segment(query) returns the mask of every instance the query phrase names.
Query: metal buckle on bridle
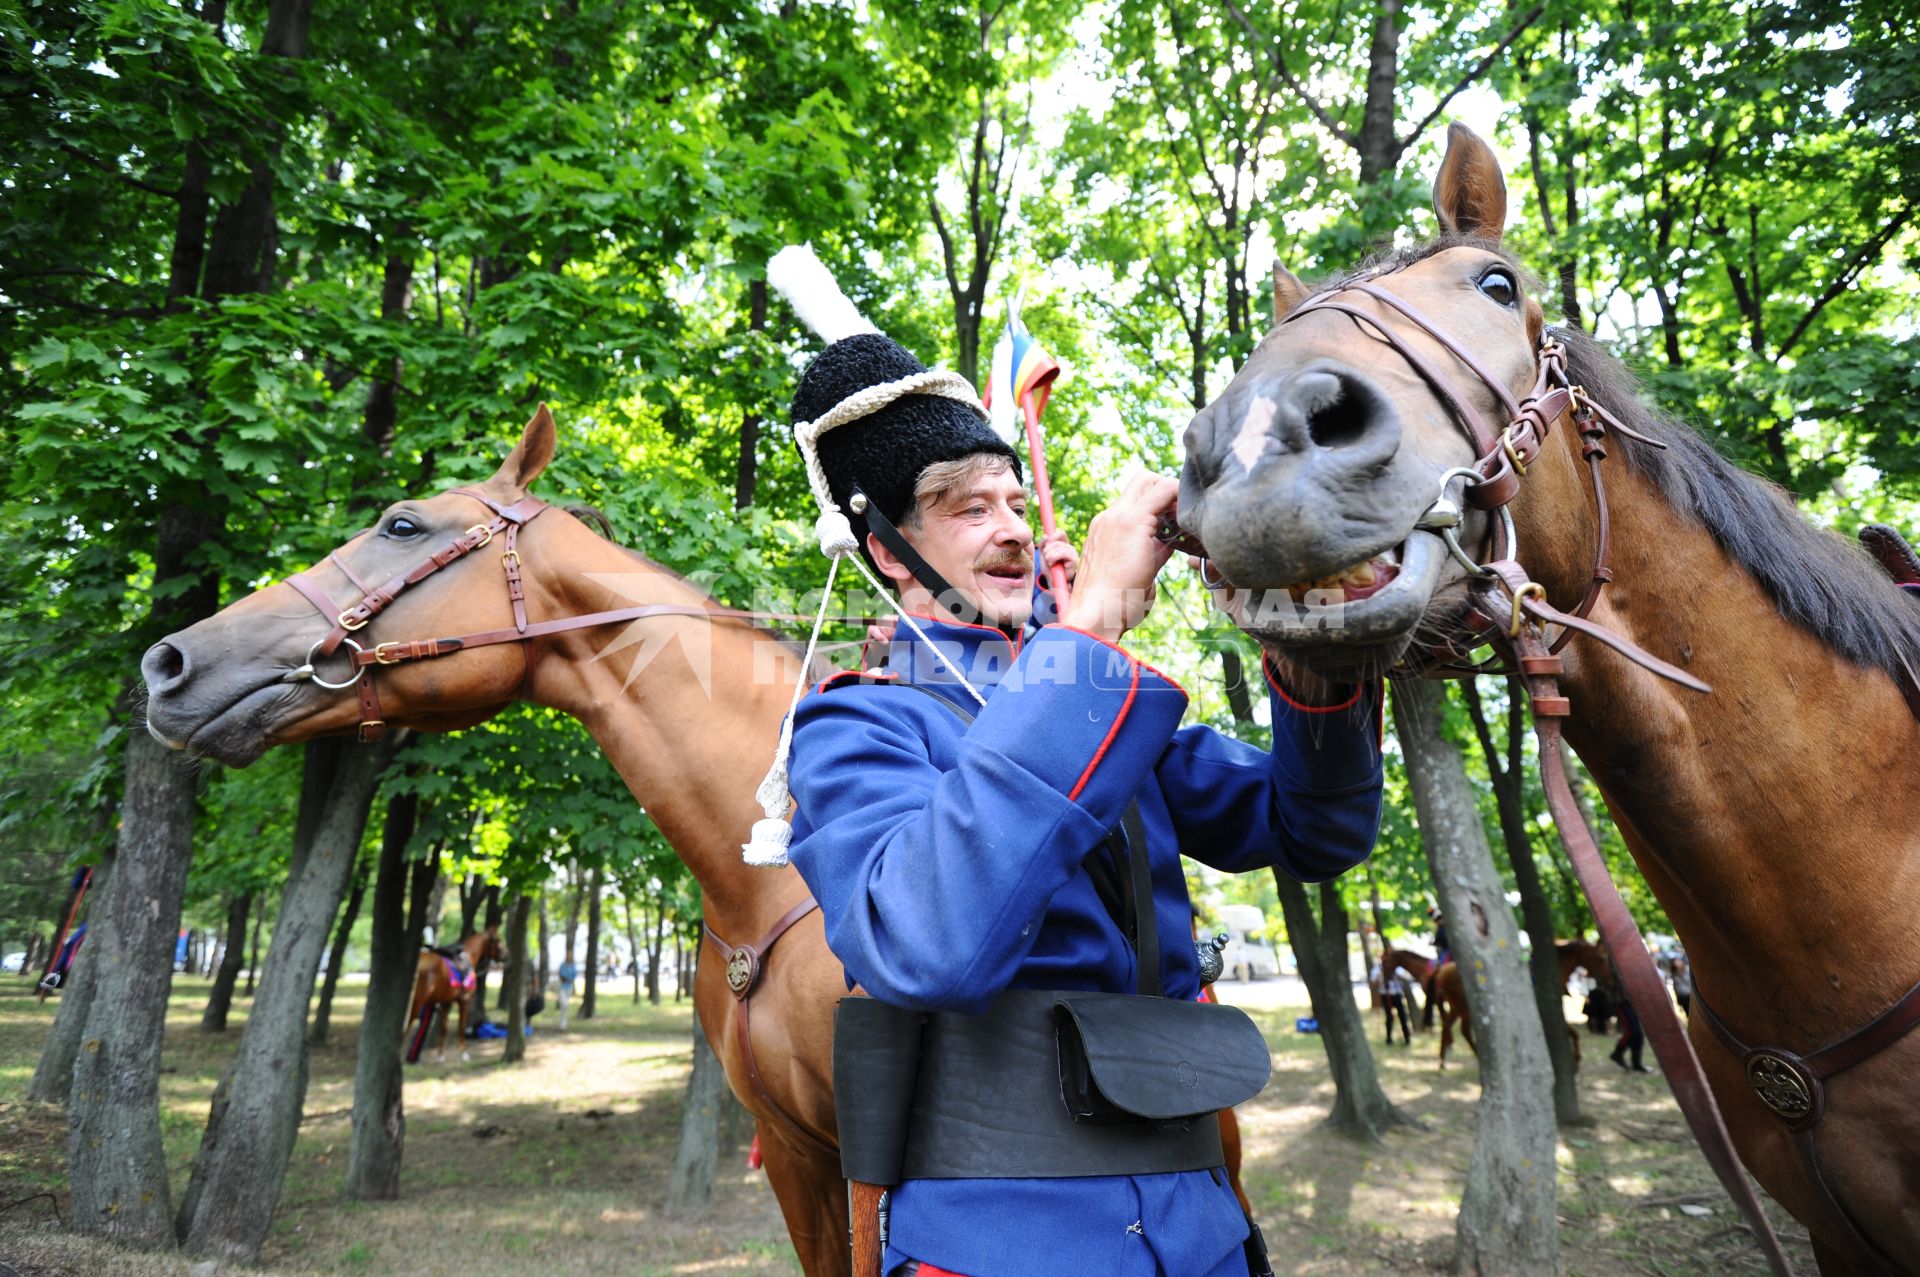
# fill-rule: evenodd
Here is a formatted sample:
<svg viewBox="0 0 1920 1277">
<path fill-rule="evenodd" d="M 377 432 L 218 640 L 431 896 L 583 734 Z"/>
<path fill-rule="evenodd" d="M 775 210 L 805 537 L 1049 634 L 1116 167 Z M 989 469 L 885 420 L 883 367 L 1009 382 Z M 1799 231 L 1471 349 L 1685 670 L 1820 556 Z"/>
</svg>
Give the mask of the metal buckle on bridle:
<svg viewBox="0 0 1920 1277">
<path fill-rule="evenodd" d="M 389 649 L 397 649 L 404 645 L 400 642 L 389 641 L 378 644 L 372 649 L 375 661 L 382 665 L 391 665 L 399 662 L 402 658 L 397 655 L 388 655 Z"/>
<path fill-rule="evenodd" d="M 344 610 L 335 618 L 338 625 L 343 629 L 349 631 L 357 631 L 365 627 L 371 620 L 370 616 L 355 618 L 352 615 L 354 608 Z M 362 605 L 355 604 L 356 608 Z"/>
<path fill-rule="evenodd" d="M 465 534 L 467 536 L 480 535 L 480 539 L 471 546 L 469 552 L 482 548 L 490 542 L 493 532 L 491 525 L 485 524 L 477 524 L 470 527 Z"/>
<path fill-rule="evenodd" d="M 1511 598 L 1511 612 L 1506 633 L 1510 639 L 1518 638 L 1526 619 L 1522 607 L 1523 600 L 1531 597 L 1543 603 L 1547 602 L 1545 587 L 1536 582 L 1529 580 L 1515 590 Z"/>
</svg>

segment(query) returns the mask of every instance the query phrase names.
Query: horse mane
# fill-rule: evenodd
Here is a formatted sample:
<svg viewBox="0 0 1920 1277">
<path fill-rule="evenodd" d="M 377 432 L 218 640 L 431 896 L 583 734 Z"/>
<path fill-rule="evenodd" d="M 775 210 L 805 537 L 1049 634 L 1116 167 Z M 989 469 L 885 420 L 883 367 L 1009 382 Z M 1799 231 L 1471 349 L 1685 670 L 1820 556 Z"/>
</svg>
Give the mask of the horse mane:
<svg viewBox="0 0 1920 1277">
<path fill-rule="evenodd" d="M 1668 445 L 1661 450 L 1616 437 L 1612 451 L 1634 472 L 1648 477 L 1674 511 L 1699 524 L 1726 554 L 1755 578 L 1783 619 L 1809 633 L 1855 665 L 1880 670 L 1896 680 L 1920 676 L 1920 628 L 1912 604 L 1863 550 L 1837 533 L 1811 525 L 1779 486 L 1732 464 L 1693 428 L 1647 402 L 1640 380 L 1616 357 L 1579 327 L 1549 327 L 1567 349 L 1567 376 L 1628 427 Z M 1353 270 L 1316 285 L 1316 291 L 1331 291 L 1366 277 L 1405 268 L 1454 247 L 1471 247 L 1494 253 L 1513 267 L 1536 293 L 1540 282 L 1497 240 L 1451 233 L 1411 246 L 1381 249 Z"/>
<path fill-rule="evenodd" d="M 1598 342 L 1577 329 L 1553 331 L 1567 347 L 1567 375 L 1629 428 L 1667 444 L 1665 450 L 1619 440 L 1615 450 L 1632 470 L 1649 478 L 1674 511 L 1699 523 L 1728 556 L 1753 576 L 1784 619 L 1816 637 L 1854 664 L 1883 671 L 1898 682 L 1920 670 L 1920 626 L 1912 605 L 1866 552 L 1839 534 L 1810 524 L 1779 486 L 1735 466 L 1694 430 L 1646 402 L 1637 378 Z"/>
</svg>

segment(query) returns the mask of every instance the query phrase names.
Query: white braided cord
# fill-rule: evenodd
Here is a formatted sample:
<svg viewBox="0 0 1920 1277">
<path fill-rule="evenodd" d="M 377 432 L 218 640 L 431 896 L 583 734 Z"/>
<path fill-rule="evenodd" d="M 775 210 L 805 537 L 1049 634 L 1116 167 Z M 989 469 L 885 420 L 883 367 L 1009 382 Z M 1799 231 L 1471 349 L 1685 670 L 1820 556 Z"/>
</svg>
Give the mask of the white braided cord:
<svg viewBox="0 0 1920 1277">
<path fill-rule="evenodd" d="M 826 511 L 836 509 L 827 479 L 818 457 L 817 444 L 819 437 L 832 429 L 867 416 L 908 395 L 921 394 L 948 398 L 971 408 L 984 421 L 989 417 L 973 386 L 957 373 L 943 369 L 933 369 L 860 390 L 837 403 L 817 420 L 794 423 L 794 436 L 805 462 L 811 487 L 821 510 Z"/>
</svg>

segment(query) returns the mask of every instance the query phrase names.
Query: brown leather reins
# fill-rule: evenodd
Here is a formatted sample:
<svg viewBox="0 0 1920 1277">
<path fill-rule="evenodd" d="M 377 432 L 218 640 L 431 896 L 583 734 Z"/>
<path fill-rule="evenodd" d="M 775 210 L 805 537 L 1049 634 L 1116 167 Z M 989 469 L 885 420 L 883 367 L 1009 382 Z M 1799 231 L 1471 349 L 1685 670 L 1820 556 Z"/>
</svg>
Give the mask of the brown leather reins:
<svg viewBox="0 0 1920 1277">
<path fill-rule="evenodd" d="M 1564 669 L 1558 651 L 1575 631 L 1589 635 L 1664 678 L 1705 693 L 1707 685 L 1586 618 L 1610 581 L 1608 505 L 1601 466 L 1609 429 L 1654 447 L 1665 446 L 1626 427 L 1567 378 L 1564 346 L 1547 333 L 1538 348 L 1535 384 L 1519 399 L 1475 357 L 1403 298 L 1373 282 L 1372 276 L 1305 300 L 1280 322 L 1323 311 L 1342 312 L 1373 331 L 1405 360 L 1448 407 L 1476 453 L 1474 463 L 1443 474 L 1438 499 L 1416 526 L 1437 533 L 1474 578 L 1471 647 L 1490 640 L 1516 664 L 1531 697 L 1547 801 L 1618 972 L 1697 1142 L 1761 1245 L 1775 1277 L 1791 1277 L 1792 1270 L 1741 1165 L 1691 1042 L 1575 803 L 1560 752 L 1562 721 L 1570 708 L 1556 681 Z M 1596 558 L 1586 593 L 1571 613 L 1554 608 L 1519 563 L 1517 538 L 1507 509 L 1556 422 L 1568 417 L 1579 434 L 1598 510 Z M 1459 393 L 1449 376 L 1407 342 L 1388 318 L 1343 298 L 1356 292 L 1396 312 L 1472 371 L 1504 408 L 1508 424 L 1496 432 L 1468 395 Z M 1467 479 L 1464 500 L 1476 508 L 1498 513 L 1488 562 L 1476 561 L 1460 547 L 1455 532 L 1464 519 L 1447 490 L 1455 477 Z M 1441 676 L 1479 671 L 1443 663 L 1455 653 L 1428 653 L 1407 672 Z M 1561 633 L 1549 642 L 1546 626 L 1560 625 Z"/>
<path fill-rule="evenodd" d="M 308 600 L 332 626 L 329 632 L 311 646 L 303 664 L 282 677 L 286 682 L 308 681 L 331 691 L 357 687 L 360 704 L 359 740 L 377 740 L 386 729 L 373 673 L 375 668 L 450 655 L 471 649 L 513 642 L 522 643 L 527 665 L 521 690 L 533 676 L 533 640 L 551 634 L 654 617 L 683 616 L 712 619 L 812 621 L 812 616 L 676 604 L 644 604 L 536 622 L 528 620 L 517 540 L 520 530 L 550 507 L 531 495 L 505 506 L 474 488 L 460 488 L 451 491 L 484 504 L 492 513 L 490 520 L 475 524 L 410 569 L 377 587 L 365 583 L 334 550 L 328 557 L 363 595 L 356 603 L 343 607 L 306 573 L 289 575 L 286 582 Z M 502 566 L 515 625 L 461 636 L 380 642 L 367 647 L 356 638 L 401 592 L 490 543 L 497 534 L 503 538 Z M 339 683 L 320 679 L 313 664 L 344 647 L 350 649 L 351 677 Z"/>
</svg>

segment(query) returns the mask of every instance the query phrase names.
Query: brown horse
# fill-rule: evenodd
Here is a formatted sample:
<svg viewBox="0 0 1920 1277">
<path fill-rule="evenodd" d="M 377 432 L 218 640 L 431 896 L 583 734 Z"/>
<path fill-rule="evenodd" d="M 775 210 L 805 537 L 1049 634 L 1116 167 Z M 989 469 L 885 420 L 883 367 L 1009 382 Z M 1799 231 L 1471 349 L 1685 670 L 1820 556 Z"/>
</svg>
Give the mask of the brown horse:
<svg viewBox="0 0 1920 1277">
<path fill-rule="evenodd" d="M 521 528 L 510 560 L 496 545 L 471 552 L 401 591 L 366 628 L 363 646 L 516 627 L 506 574 L 524 591 L 523 613 L 537 622 L 626 606 L 661 605 L 667 611 L 622 624 L 570 630 L 365 670 L 376 677 L 378 716 L 388 726 L 444 731 L 481 722 L 519 698 L 563 710 L 582 721 L 700 883 L 709 929 L 733 944 L 757 942 L 808 893 L 792 868 L 756 869 L 743 864 L 740 845 L 761 810 L 754 799 L 802 662 L 790 644 L 739 619 L 706 612 L 717 605 L 676 574 L 603 539 L 563 509 L 548 509 Z M 809 1275 L 844 1274 L 849 1265 L 846 1198 L 837 1158 L 830 1074 L 832 1009 L 846 989 L 815 912 L 798 920 L 759 969 L 751 993 L 751 1064 L 743 1030 L 746 1006 L 729 992 L 726 962 L 701 961 L 695 979 L 696 1012 L 737 1096 L 754 1115 L 767 1171 L 801 1262 Z M 241 766 L 273 746 L 354 730 L 365 717 L 354 691 L 329 691 L 316 682 L 345 683 L 347 646 L 330 656 L 316 654 L 318 677 L 299 676 L 329 625 L 297 588 L 283 581 L 156 645 L 145 657 L 150 729 L 165 742 Z M 543 407 L 495 475 L 477 488 L 395 503 L 376 524 L 305 575 L 334 598 L 361 599 L 360 582 L 386 582 L 407 573 L 487 518 L 492 504 L 514 508 L 553 455 L 556 433 Z"/>
<path fill-rule="evenodd" d="M 847 1190 L 839 1165 L 831 1080 L 833 1006 L 846 992 L 843 969 L 827 949 L 819 915 L 794 869 L 748 868 L 739 846 L 761 813 L 753 792 L 767 768 L 801 663 L 792 645 L 725 612 L 679 576 L 598 536 L 566 512 L 551 508 L 527 524 L 509 554 L 529 618 L 563 618 L 628 605 L 668 609 L 628 623 L 544 633 L 528 641 L 464 648 L 438 659 L 366 668 L 380 680 L 376 701 L 383 724 L 446 731 L 480 722 L 520 698 L 579 717 L 702 886 L 707 929 L 722 943 L 695 971 L 695 1009 L 735 1093 L 754 1116 L 764 1164 L 801 1263 L 810 1277 L 833 1277 L 850 1271 Z M 239 766 L 255 761 L 268 747 L 356 729 L 370 714 L 354 693 L 330 692 L 301 674 L 328 625 L 294 586 L 281 582 L 156 645 L 145 657 L 151 731 L 165 742 Z M 475 490 L 401 502 L 312 573 L 335 596 L 407 573 L 468 529 L 493 505 L 515 507 L 556 447 L 553 422 L 543 406 L 496 474 Z M 486 565 L 507 559 L 470 552 L 401 591 L 367 628 L 372 636 L 417 649 L 409 640 L 514 626 L 508 589 Z M 1230 1110 L 1221 1116 L 1232 1172 L 1238 1172 L 1237 1133 Z M 321 658 L 328 682 L 346 682 L 338 654 Z"/>
<path fill-rule="evenodd" d="M 1682 689 L 1585 636 L 1565 648 L 1566 737 L 1599 783 L 1625 840 L 1695 965 L 1695 1013 L 1687 1030 L 1747 1167 L 1810 1230 L 1823 1273 L 1920 1273 L 1920 1106 L 1913 1103 L 1920 1035 L 1883 1033 L 1819 1082 L 1795 1065 L 1906 1002 L 1920 975 L 1920 725 L 1903 694 L 1920 668 L 1920 628 L 1910 604 L 1863 554 L 1802 520 L 1785 496 L 1730 466 L 1694 433 L 1643 405 L 1626 370 L 1577 329 L 1548 335 L 1525 275 L 1500 241 L 1506 214 L 1505 181 L 1485 143 L 1456 125 L 1434 188 L 1443 237 L 1386 258 L 1310 298 L 1296 279 L 1277 271 L 1277 310 L 1298 315 L 1274 328 L 1220 398 L 1190 426 L 1180 517 L 1234 588 L 1225 602 L 1251 634 L 1325 674 L 1422 669 L 1471 647 L 1473 565 L 1501 554 L 1519 561 L 1551 607 L 1577 613 L 1711 685 L 1709 694 Z M 1593 462 L 1563 400 L 1522 476 L 1499 460 L 1508 398 L 1527 395 L 1563 350 L 1567 381 L 1634 434 L 1612 429 Z M 1305 600 L 1290 584 L 1328 579 L 1371 562 L 1374 582 Z M 1510 535 L 1467 492 L 1500 479 L 1479 501 L 1496 506 L 1506 479 L 1517 482 Z M 1764 1047 L 1751 1081 L 1735 1042 Z M 1810 1125 L 1782 1116 L 1824 1101 Z M 1481 448 L 1492 413 L 1496 446 Z"/>
<path fill-rule="evenodd" d="M 1389 948 L 1383 958 L 1383 969 L 1390 974 L 1397 966 L 1430 990 L 1428 1007 L 1440 1017 L 1439 1068 L 1444 1070 L 1453 1038 L 1453 1025 L 1457 1022 L 1470 1049 L 1477 1053 L 1463 978 L 1456 963 L 1448 960 L 1434 972 L 1432 958 L 1416 952 Z M 1576 970 L 1584 968 L 1597 979 L 1608 979 L 1611 972 L 1603 948 L 1582 939 L 1555 941 L 1561 992 Z M 1580 1064 L 1582 1052 L 1578 1030 L 1567 1026 L 1575 1068 Z"/>
<path fill-rule="evenodd" d="M 458 947 L 464 958 L 464 970 L 455 971 L 455 960 L 433 950 L 424 948 L 419 956 L 413 996 L 407 1020 L 411 1037 L 406 1057 L 409 1063 L 418 1061 L 434 1017 L 439 1019 L 437 1062 L 444 1062 L 448 1004 L 457 1007 L 462 1062 L 470 1060 L 466 1035 L 472 995 L 482 962 L 506 962 L 509 955 L 494 926 L 464 938 Z"/>
</svg>

